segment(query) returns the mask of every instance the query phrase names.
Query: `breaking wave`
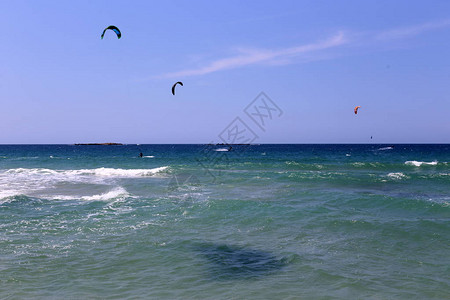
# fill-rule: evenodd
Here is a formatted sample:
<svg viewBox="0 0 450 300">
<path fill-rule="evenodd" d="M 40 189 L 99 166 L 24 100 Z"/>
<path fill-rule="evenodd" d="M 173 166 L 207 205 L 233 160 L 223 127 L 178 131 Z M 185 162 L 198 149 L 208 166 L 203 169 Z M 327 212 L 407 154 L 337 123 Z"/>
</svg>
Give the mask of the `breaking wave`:
<svg viewBox="0 0 450 300">
<path fill-rule="evenodd" d="M 123 187 L 116 187 L 111 190 L 107 192 L 90 196 L 75 196 L 69 195 L 71 196 L 63 195 L 54 195 L 50 197 L 45 197 L 50 199 L 59 200 L 75 200 L 79 199 L 87 201 L 106 201 L 121 198 L 125 198 L 132 197 L 132 195 L 127 192 Z"/>
<path fill-rule="evenodd" d="M 377 149 L 380 151 L 391 150 L 394 148 L 390 146 L 386 147 L 384 147 Z"/>
<path fill-rule="evenodd" d="M 75 176 L 82 175 L 90 176 L 109 177 L 132 177 L 153 176 L 160 172 L 165 170 L 169 167 L 165 166 L 151 169 L 126 169 L 104 168 L 89 169 L 69 170 L 56 170 L 40 168 L 30 169 L 22 168 L 10 169 L 5 171 L 6 174 L 19 175 L 29 176 L 30 175 L 41 175 L 45 176 L 50 175 Z"/>
<path fill-rule="evenodd" d="M 394 172 L 390 173 L 386 176 L 388 177 L 395 180 L 400 180 L 406 178 L 407 178 L 407 176 L 401 172 Z"/>
<path fill-rule="evenodd" d="M 406 161 L 405 164 L 408 165 L 412 165 L 418 167 L 422 166 L 423 165 L 433 165 L 433 166 L 438 164 L 438 161 L 429 162 L 415 161 Z"/>
<path fill-rule="evenodd" d="M 122 196 L 130 196 L 119 184 L 121 178 L 141 178 L 164 177 L 164 172 L 167 172 L 168 166 L 149 169 L 131 169 L 109 168 L 57 170 L 42 168 L 17 168 L 0 171 L 0 199 L 21 195 L 49 199 L 62 199 L 105 200 Z M 105 191 L 105 189 L 110 190 L 99 194 L 99 191 Z M 67 191 L 61 195 L 61 190 Z"/>
</svg>

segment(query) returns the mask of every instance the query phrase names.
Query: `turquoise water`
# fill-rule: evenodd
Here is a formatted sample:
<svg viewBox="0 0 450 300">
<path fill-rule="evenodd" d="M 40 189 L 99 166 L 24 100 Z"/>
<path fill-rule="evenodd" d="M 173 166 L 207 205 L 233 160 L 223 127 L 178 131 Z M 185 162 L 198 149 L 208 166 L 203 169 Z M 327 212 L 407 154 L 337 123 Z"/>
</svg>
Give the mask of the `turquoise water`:
<svg viewBox="0 0 450 300">
<path fill-rule="evenodd" d="M 226 146 L 178 145 L 73 146 L 68 145 L 1 145 L 0 150 L 0 299 L 23 299 L 27 298 L 206 299 L 441 299 L 448 298 L 450 285 L 450 145 L 268 145 L 234 146 L 229 152 Z"/>
</svg>

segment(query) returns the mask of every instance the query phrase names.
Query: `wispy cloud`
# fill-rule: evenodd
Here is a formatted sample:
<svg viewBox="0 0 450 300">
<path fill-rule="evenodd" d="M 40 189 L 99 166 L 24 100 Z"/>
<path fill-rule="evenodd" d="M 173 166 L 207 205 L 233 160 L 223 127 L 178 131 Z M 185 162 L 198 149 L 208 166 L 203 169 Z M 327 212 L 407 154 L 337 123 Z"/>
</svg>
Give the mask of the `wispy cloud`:
<svg viewBox="0 0 450 300">
<path fill-rule="evenodd" d="M 216 60 L 211 62 L 205 66 L 197 68 L 184 70 L 176 72 L 168 73 L 162 76 L 166 78 L 199 75 L 206 74 L 223 70 L 236 68 L 249 65 L 273 62 L 277 60 L 285 60 L 299 55 L 327 49 L 339 46 L 345 44 L 347 41 L 342 32 L 341 32 L 336 35 L 324 41 L 288 48 L 275 50 L 255 49 L 239 49 L 239 54 L 235 56 Z"/>
<path fill-rule="evenodd" d="M 164 78 L 184 77 L 207 74 L 224 70 L 232 69 L 251 65 L 264 64 L 276 65 L 283 64 L 297 63 L 299 58 L 309 61 L 320 59 L 325 54 L 324 50 L 335 48 L 344 45 L 355 47 L 359 47 L 365 45 L 374 45 L 373 42 L 377 43 L 413 37 L 426 32 L 443 28 L 450 27 L 450 19 L 419 24 L 407 27 L 397 28 L 376 32 L 356 32 L 352 35 L 346 34 L 340 32 L 328 39 L 308 44 L 287 48 L 274 50 L 264 49 L 252 49 L 240 48 L 237 55 L 225 58 L 215 60 L 197 68 L 188 69 L 164 74 L 157 77 Z"/>
<path fill-rule="evenodd" d="M 448 18 L 447 20 L 435 21 L 412 26 L 399 28 L 383 31 L 377 34 L 376 34 L 375 38 L 378 40 L 399 39 L 403 38 L 412 37 L 423 33 L 428 31 L 435 30 L 443 28 L 450 26 L 450 21 Z"/>
</svg>

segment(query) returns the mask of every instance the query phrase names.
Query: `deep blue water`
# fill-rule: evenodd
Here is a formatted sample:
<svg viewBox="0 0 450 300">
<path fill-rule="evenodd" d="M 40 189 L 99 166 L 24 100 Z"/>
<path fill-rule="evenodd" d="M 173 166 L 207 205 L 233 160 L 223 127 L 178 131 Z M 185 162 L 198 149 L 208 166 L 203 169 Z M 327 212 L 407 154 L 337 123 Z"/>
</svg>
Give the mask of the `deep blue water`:
<svg viewBox="0 0 450 300">
<path fill-rule="evenodd" d="M 37 145 L 0 145 L 0 298 L 65 298 L 246 299 L 321 299 L 325 298 L 422 299 L 447 299 L 450 285 L 450 145 L 372 145 L 258 145 L 244 146 L 202 145 L 133 145 L 111 146 Z"/>
</svg>

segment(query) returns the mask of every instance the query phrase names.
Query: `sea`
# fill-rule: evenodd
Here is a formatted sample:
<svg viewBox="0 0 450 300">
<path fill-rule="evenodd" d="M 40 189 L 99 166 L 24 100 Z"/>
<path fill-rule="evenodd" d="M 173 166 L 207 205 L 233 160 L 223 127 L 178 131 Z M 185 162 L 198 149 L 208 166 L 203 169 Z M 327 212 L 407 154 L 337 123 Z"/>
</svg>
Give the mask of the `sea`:
<svg viewBox="0 0 450 300">
<path fill-rule="evenodd" d="M 0 299 L 450 299 L 450 145 L 426 144 L 352 144 L 170 145 L 0 145 Z"/>
</svg>

